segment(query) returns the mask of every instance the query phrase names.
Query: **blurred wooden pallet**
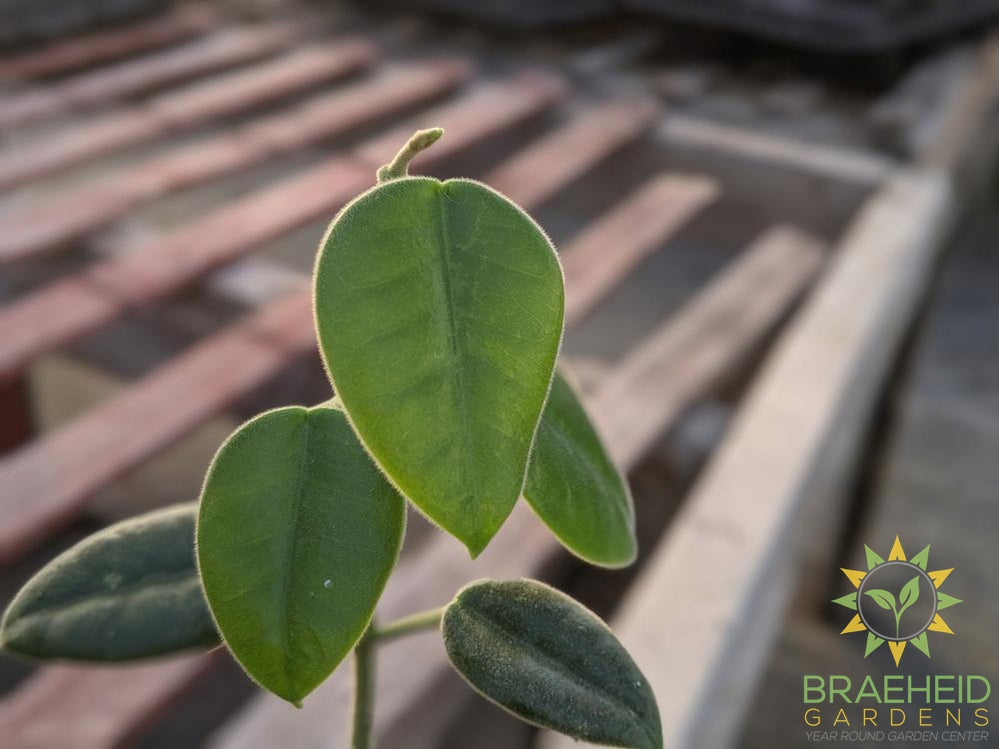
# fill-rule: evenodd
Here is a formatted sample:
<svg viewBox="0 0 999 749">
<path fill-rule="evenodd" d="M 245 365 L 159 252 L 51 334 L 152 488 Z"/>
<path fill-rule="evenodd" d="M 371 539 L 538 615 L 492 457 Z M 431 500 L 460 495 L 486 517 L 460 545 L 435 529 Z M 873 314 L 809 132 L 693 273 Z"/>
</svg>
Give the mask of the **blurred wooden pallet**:
<svg viewBox="0 0 999 749">
<path fill-rule="evenodd" d="M 20 81 L 45 78 L 78 71 L 110 61 L 172 45 L 207 31 L 217 24 L 218 18 L 207 6 L 184 6 L 172 15 L 141 22 L 127 27 L 98 32 L 47 44 L 38 49 L 6 57 L 0 63 L 0 81 Z"/>
<path fill-rule="evenodd" d="M 507 153 L 481 178 L 535 211 L 589 175 L 610 169 L 609 158 L 629 144 L 675 152 L 686 173 L 667 169 L 630 188 L 609 208 L 560 245 L 567 281 L 567 322 L 576 326 L 693 219 L 731 191 L 759 192 L 760 175 L 786 186 L 819 185 L 861 196 L 887 176 L 898 190 L 892 167 L 861 154 L 814 151 L 732 130 L 677 124 L 640 96 L 562 104 L 574 93 L 557 74 L 529 71 L 487 80 L 466 61 L 451 59 L 391 60 L 368 39 L 334 39 L 251 67 L 145 100 L 0 156 L 0 186 L 35 185 L 43 175 L 107 153 L 122 154 L 136 144 L 255 109 L 369 66 L 375 71 L 280 109 L 135 159 L 94 186 L 64 188 L 0 215 L 0 263 L 33 263 L 56 251 L 83 253 L 86 239 L 139 206 L 374 125 L 379 132 L 314 163 L 207 210 L 152 238 L 44 284 L 0 307 L 0 386 L 13 414 L 27 373 L 40 357 L 199 282 L 218 285 L 217 268 L 256 267 L 248 255 L 312 220 L 327 217 L 372 182 L 374 171 L 416 127 L 443 124 L 448 136 L 416 162 L 415 170 L 433 173 L 481 145 L 513 136 L 527 123 L 546 116 L 547 131 Z M 32 438 L 0 459 L 0 563 L 9 565 L 84 513 L 93 495 L 314 351 L 308 280 L 294 277 L 287 288 L 63 426 Z M 587 398 L 620 464 L 633 468 L 687 409 L 744 371 L 823 265 L 823 242 L 776 220 L 682 308 L 603 374 Z M 0 736 L 11 749 L 59 746 L 116 747 L 138 735 L 213 662 L 206 656 L 124 669 L 44 667 L 0 702 Z M 530 513 L 520 506 L 486 553 L 473 563 L 454 540 L 439 535 L 407 551 L 380 607 L 385 618 L 441 603 L 473 576 L 537 575 L 560 551 Z M 385 746 L 434 747 L 463 702 L 436 640 L 428 638 L 385 649 L 377 731 Z M 349 669 L 343 668 L 297 712 L 262 694 L 219 730 L 214 744 L 221 747 L 340 744 L 348 702 Z M 925 278 L 884 273 L 885 282 L 906 284 L 902 313 L 885 335 L 898 337 Z M 113 81 L 134 62 L 122 59 L 87 75 Z M 933 257 L 943 226 L 919 242 L 925 259 Z M 64 113 L 78 104 L 54 84 L 50 91 Z M 122 85 L 100 99 L 109 103 L 139 91 Z M 128 54 L 145 48 L 125 33 L 117 47 Z M 860 218 L 884 204 L 913 196 L 879 196 Z M 911 236 L 902 234 L 894 246 L 902 259 L 911 248 Z M 415 109 L 420 113 L 384 129 L 381 123 Z M 449 683 L 454 699 L 427 695 Z M 182 59 L 188 53 L 170 49 L 158 59 Z M 780 529 L 775 523 L 759 541 L 771 542 Z M 868 312 L 859 304 L 855 315 L 866 326 Z M 447 102 L 422 109 L 457 89 Z M 202 41 L 233 32 L 223 27 Z"/>
<path fill-rule="evenodd" d="M 733 746 L 793 593 L 796 582 L 818 579 L 834 567 L 835 541 L 843 528 L 847 499 L 866 433 L 906 335 L 924 299 L 945 241 L 969 202 L 973 202 L 999 161 L 999 38 L 982 45 L 973 75 L 962 81 L 963 91 L 944 128 L 917 164 L 888 177 L 848 227 L 831 268 L 768 358 L 730 429 L 642 577 L 632 589 L 611 624 L 638 661 L 644 664 L 661 706 L 668 745 L 676 747 Z M 580 745 L 548 734 L 539 743 L 546 749 Z M 675 601 L 697 601 L 695 606 L 671 606 Z"/>
</svg>

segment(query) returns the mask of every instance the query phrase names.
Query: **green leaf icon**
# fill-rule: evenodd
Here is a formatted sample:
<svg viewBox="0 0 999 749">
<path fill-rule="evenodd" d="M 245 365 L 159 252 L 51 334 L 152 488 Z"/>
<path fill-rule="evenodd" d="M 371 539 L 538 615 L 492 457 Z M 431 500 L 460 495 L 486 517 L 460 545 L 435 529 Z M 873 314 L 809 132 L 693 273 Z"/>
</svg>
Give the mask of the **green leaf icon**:
<svg viewBox="0 0 999 749">
<path fill-rule="evenodd" d="M 920 576 L 918 574 L 905 584 L 900 592 L 899 597 L 900 608 L 898 614 L 900 616 L 910 607 L 917 602 L 919 595 L 919 582 Z"/>
<path fill-rule="evenodd" d="M 894 595 L 889 591 L 882 589 L 873 589 L 865 592 L 865 595 L 871 597 L 881 608 L 895 612 L 896 610 L 896 603 Z"/>
</svg>

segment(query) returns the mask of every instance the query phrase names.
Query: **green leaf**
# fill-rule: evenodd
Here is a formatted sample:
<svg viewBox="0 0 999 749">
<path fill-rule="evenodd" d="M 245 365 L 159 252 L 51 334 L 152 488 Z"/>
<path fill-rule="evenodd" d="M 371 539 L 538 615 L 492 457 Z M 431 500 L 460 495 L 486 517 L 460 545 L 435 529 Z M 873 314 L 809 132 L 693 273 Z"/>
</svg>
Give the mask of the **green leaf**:
<svg viewBox="0 0 999 749">
<path fill-rule="evenodd" d="M 315 274 L 315 311 L 320 348 L 333 385 L 362 442 L 393 483 L 430 518 L 462 541 L 476 557 L 507 518 L 523 488 L 530 450 L 553 375 L 563 328 L 564 291 L 561 271 L 553 247 L 540 228 L 526 214 L 502 195 L 474 181 L 402 177 L 374 187 L 347 206 L 331 224 L 321 247 Z"/>
<path fill-rule="evenodd" d="M 873 589 L 865 592 L 865 595 L 870 596 L 882 609 L 895 611 L 896 605 L 894 595 L 889 591 L 882 589 Z"/>
<path fill-rule="evenodd" d="M 911 606 L 916 603 L 919 597 L 919 585 L 920 577 L 918 574 L 905 584 L 901 590 L 899 596 L 899 617 L 903 613 Z"/>
<path fill-rule="evenodd" d="M 26 583 L 5 612 L 0 631 L 0 640 L 5 651 L 34 658 L 97 661 L 122 661 L 160 655 L 186 649 L 212 647 L 220 641 L 202 594 L 195 563 L 194 529 L 197 504 L 190 503 L 146 514 L 111 526 L 87 538 L 55 558 Z"/>
<path fill-rule="evenodd" d="M 404 533 L 405 504 L 360 447 L 342 411 L 326 407 L 286 407 L 261 414 L 239 428 L 219 450 L 208 473 L 203 491 L 197 533 L 199 564 L 207 598 L 225 642 L 250 676 L 265 688 L 296 704 L 321 683 L 350 651 L 365 630 L 397 558 Z"/>
<path fill-rule="evenodd" d="M 556 375 L 543 415 L 532 454 L 524 496 L 538 515 L 568 549 L 590 563 L 610 567 L 626 566 L 634 560 L 637 550 L 633 504 L 628 487 L 606 452 L 577 395 L 561 375 Z"/>
<path fill-rule="evenodd" d="M 484 581 L 472 583 L 460 591 L 445 611 L 442 626 L 445 648 L 454 667 L 478 692 L 526 722 L 598 744 L 646 749 L 662 748 L 662 731 L 658 709 L 650 686 L 625 649 L 600 619 L 569 597 L 536 581 Z"/>
</svg>

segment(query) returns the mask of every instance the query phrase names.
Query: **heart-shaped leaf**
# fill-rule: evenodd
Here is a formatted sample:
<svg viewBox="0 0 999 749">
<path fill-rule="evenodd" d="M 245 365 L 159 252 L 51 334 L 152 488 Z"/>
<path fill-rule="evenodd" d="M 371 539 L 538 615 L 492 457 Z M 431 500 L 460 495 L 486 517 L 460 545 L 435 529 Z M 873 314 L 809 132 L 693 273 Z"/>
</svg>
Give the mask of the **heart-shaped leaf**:
<svg viewBox="0 0 999 749">
<path fill-rule="evenodd" d="M 160 655 L 190 648 L 207 648 L 218 644 L 219 638 L 202 594 L 195 563 L 194 532 L 197 504 L 190 503 L 146 514 L 108 527 L 62 553 L 28 581 L 9 606 L 0 625 L 0 640 L 6 651 L 35 658 L 98 661 L 121 661 Z"/>
<path fill-rule="evenodd" d="M 203 491 L 197 532 L 198 560 L 207 598 L 225 642 L 249 675 L 265 688 L 296 704 L 322 682 L 349 652 L 365 630 L 397 558 L 404 533 L 405 504 L 359 445 L 342 411 L 327 407 L 286 407 L 261 414 L 238 429 L 219 450 L 208 473 Z"/>
<path fill-rule="evenodd" d="M 552 378 L 562 333 L 564 298 L 562 274 L 553 247 L 539 227 L 525 213 L 498 192 L 474 181 L 403 177 L 379 185 L 349 204 L 332 223 L 321 246 L 315 274 L 315 309 L 320 348 L 334 387 L 363 443 L 394 484 L 430 518 L 465 543 L 474 557 L 481 551 L 506 519 L 523 488 L 530 450 Z"/>
<path fill-rule="evenodd" d="M 557 374 L 542 417 L 532 455 L 524 492 L 525 498 L 538 515 L 568 549 L 590 563 L 610 567 L 626 566 L 634 560 L 637 550 L 634 532 L 634 510 L 628 487 L 606 452 L 577 395 L 563 377 Z"/>
<path fill-rule="evenodd" d="M 638 749 L 661 749 L 663 744 L 659 712 L 649 684 L 627 652 L 602 621 L 571 598 L 543 584 L 531 580 L 508 581 L 475 581 L 460 591 L 443 615 L 442 626 L 445 648 L 454 667 L 477 691 L 524 721 L 594 743 Z"/>
</svg>

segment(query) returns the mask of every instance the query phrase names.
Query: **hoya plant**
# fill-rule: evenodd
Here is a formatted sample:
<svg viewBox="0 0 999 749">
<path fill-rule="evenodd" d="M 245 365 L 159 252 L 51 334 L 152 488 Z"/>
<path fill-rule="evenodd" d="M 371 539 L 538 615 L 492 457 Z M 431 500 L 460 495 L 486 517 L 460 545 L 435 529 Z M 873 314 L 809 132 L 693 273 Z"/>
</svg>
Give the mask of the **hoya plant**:
<svg viewBox="0 0 999 749">
<path fill-rule="evenodd" d="M 663 746 L 659 713 L 648 682 L 607 627 L 579 603 L 539 582 L 482 580 L 466 585 L 446 606 L 387 623 L 373 622 L 374 610 L 398 559 L 405 531 L 407 501 L 476 556 L 490 543 L 521 496 L 568 550 L 596 566 L 623 567 L 635 558 L 634 513 L 627 485 L 610 459 L 572 387 L 556 368 L 563 332 L 564 286 L 557 254 L 543 230 L 512 201 L 484 184 L 466 179 L 440 180 L 407 175 L 410 160 L 443 134 L 436 129 L 419 131 L 377 175 L 377 183 L 336 215 L 320 245 L 314 276 L 315 328 L 334 396 L 323 404 L 272 409 L 242 424 L 219 449 L 207 472 L 199 502 L 162 510 L 104 529 L 55 559 L 24 586 L 3 615 L 0 641 L 5 652 L 37 659 L 119 662 L 223 644 L 258 685 L 297 706 L 353 651 L 356 689 L 351 747 L 371 746 L 374 665 L 379 643 L 427 628 L 439 628 L 450 662 L 475 690 L 525 721 L 599 744 L 650 749 Z"/>
</svg>

